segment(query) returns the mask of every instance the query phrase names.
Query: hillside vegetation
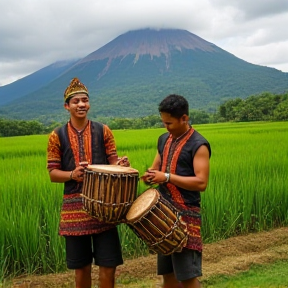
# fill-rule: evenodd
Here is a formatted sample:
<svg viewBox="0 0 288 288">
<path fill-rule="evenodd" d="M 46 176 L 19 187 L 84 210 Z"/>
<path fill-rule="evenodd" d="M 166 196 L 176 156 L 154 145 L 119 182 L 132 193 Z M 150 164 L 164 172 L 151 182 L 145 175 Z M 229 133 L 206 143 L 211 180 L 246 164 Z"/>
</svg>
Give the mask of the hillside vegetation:
<svg viewBox="0 0 288 288">
<path fill-rule="evenodd" d="M 215 113 L 211 113 L 201 110 L 191 109 L 189 113 L 191 125 L 198 124 L 225 122 L 240 122 L 263 121 L 283 121 L 288 120 L 288 93 L 280 94 L 263 93 L 260 95 L 251 96 L 246 99 L 239 98 L 228 100 L 221 105 Z M 1 137 L 42 134 L 46 134 L 51 132 L 56 127 L 64 124 L 68 119 L 62 122 L 58 122 L 50 119 L 47 124 L 35 120 L 31 121 L 2 119 L 0 117 L 0 137 Z M 163 126 L 159 115 L 151 115 L 146 117 L 134 118 L 98 117 L 94 118 L 90 116 L 91 120 L 99 121 L 108 125 L 112 130 L 123 129 L 135 129 L 158 128 Z"/>
</svg>

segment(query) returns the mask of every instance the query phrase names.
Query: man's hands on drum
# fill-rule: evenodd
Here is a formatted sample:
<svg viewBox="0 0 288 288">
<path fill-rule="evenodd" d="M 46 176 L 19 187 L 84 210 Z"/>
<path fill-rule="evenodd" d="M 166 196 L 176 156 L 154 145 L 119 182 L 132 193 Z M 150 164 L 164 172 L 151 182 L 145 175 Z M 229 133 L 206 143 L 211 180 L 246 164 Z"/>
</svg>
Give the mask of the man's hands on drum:
<svg viewBox="0 0 288 288">
<path fill-rule="evenodd" d="M 165 173 L 164 172 L 152 169 L 148 168 L 150 169 L 147 169 L 143 176 L 139 179 L 143 180 L 146 185 L 151 185 L 163 183 L 166 181 Z"/>
<path fill-rule="evenodd" d="M 77 166 L 72 172 L 71 179 L 72 179 L 78 182 L 82 182 L 84 177 L 84 167 L 82 166 Z"/>
<path fill-rule="evenodd" d="M 128 167 L 130 166 L 130 164 L 129 160 L 127 156 L 122 156 L 124 157 L 118 158 L 118 160 L 116 164 L 117 165 Z"/>
</svg>

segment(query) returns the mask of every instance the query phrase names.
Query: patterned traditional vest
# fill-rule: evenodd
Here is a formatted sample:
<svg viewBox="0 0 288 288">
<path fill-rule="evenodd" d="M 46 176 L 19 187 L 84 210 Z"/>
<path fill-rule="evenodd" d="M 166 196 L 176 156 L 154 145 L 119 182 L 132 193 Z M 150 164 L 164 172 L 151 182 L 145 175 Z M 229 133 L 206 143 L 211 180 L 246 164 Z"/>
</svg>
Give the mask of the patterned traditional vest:
<svg viewBox="0 0 288 288">
<path fill-rule="evenodd" d="M 92 164 L 108 164 L 104 142 L 103 133 L 103 124 L 96 122 L 91 121 L 92 145 L 91 144 L 92 150 Z M 55 131 L 59 137 L 61 147 L 61 151 L 62 155 L 61 156 L 62 170 L 68 171 L 72 170 L 76 168 L 74 156 L 71 147 L 68 134 L 68 125 L 66 124 L 61 127 L 55 129 Z M 64 189 L 64 194 L 66 195 L 76 193 L 81 191 L 83 183 L 76 182 L 74 179 L 69 181 L 65 182 Z"/>
<path fill-rule="evenodd" d="M 158 142 L 158 151 L 161 157 L 161 166 L 160 170 L 165 172 L 168 164 L 170 167 L 170 171 L 171 173 L 183 176 L 196 176 L 193 167 L 193 160 L 194 156 L 198 149 L 202 145 L 206 145 L 209 150 L 211 156 L 211 151 L 210 146 L 207 140 L 200 134 L 192 128 L 191 128 L 185 136 L 178 143 L 170 163 L 168 163 L 168 156 L 171 144 L 172 144 L 172 139 L 171 134 L 169 138 L 169 133 L 166 133 L 160 136 Z M 200 191 L 191 191 L 175 186 L 170 183 L 165 183 L 159 186 L 159 190 L 164 197 L 175 205 L 176 203 L 184 208 L 184 206 L 195 206 L 200 207 Z"/>
</svg>

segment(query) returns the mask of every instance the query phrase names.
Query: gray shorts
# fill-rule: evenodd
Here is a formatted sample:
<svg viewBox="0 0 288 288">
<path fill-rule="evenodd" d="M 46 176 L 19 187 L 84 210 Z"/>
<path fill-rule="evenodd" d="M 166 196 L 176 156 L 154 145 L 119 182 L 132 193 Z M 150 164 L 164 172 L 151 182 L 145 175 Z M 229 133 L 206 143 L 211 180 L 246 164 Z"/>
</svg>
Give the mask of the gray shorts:
<svg viewBox="0 0 288 288">
<path fill-rule="evenodd" d="M 82 268 L 92 263 L 94 258 L 95 265 L 107 267 L 115 267 L 119 265 L 123 264 L 122 252 L 118 232 L 116 227 L 103 232 L 98 234 L 79 236 L 65 236 L 66 242 L 66 255 L 67 267 L 70 269 L 77 269 Z"/>
<path fill-rule="evenodd" d="M 163 275 L 167 274 L 174 273 L 177 280 L 180 281 L 188 280 L 189 279 L 202 276 L 202 253 L 194 250 L 183 248 L 182 252 L 178 253 L 177 252 L 170 255 L 164 255 L 158 254 L 157 269 L 157 275 Z"/>
</svg>

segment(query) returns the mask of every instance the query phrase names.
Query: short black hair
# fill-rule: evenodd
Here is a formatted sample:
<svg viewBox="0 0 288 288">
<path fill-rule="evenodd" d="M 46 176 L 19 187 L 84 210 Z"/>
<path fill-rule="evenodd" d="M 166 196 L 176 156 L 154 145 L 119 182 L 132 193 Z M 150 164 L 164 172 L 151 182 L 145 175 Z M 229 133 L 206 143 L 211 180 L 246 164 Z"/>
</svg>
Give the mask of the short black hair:
<svg viewBox="0 0 288 288">
<path fill-rule="evenodd" d="M 175 94 L 171 94 L 167 96 L 160 102 L 158 109 L 159 113 L 164 112 L 169 113 L 171 116 L 179 119 L 180 118 L 185 114 L 189 116 L 189 106 L 188 102 L 183 96 Z"/>
</svg>

